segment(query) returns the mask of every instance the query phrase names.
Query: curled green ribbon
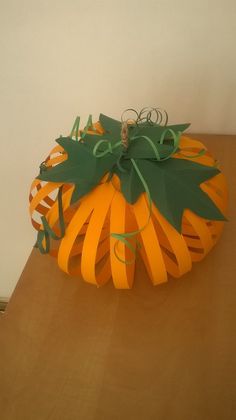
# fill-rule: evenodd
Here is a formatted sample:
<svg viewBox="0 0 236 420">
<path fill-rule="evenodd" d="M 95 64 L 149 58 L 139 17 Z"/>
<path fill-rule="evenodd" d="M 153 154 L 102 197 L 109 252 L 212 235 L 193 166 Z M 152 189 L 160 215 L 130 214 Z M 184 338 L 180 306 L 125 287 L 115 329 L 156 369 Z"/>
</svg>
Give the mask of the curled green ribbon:
<svg viewBox="0 0 236 420">
<path fill-rule="evenodd" d="M 98 143 L 94 146 L 93 150 L 93 154 L 96 158 L 100 158 L 103 157 L 109 153 L 113 153 L 113 149 L 114 150 L 121 145 L 121 141 L 116 142 L 113 146 L 111 143 L 105 139 L 102 139 L 97 142 Z M 99 148 L 102 144 L 106 144 L 107 148 L 103 151 L 100 151 L 99 153 Z"/>
</svg>

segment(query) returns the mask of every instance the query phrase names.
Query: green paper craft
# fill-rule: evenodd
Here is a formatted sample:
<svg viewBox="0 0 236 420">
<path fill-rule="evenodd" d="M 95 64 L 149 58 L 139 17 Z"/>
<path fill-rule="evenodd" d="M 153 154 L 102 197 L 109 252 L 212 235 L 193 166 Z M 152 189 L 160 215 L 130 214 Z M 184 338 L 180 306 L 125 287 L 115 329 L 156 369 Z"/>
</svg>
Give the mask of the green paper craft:
<svg viewBox="0 0 236 420">
<path fill-rule="evenodd" d="M 184 159 L 176 159 L 171 157 L 178 150 L 178 143 L 181 134 L 190 124 L 162 126 L 155 124 L 142 123 L 128 126 L 128 148 L 124 149 L 121 140 L 121 133 L 122 123 L 100 113 L 99 120 L 105 132 L 101 135 L 84 132 L 81 141 L 76 141 L 69 137 L 61 137 L 56 140 L 68 155 L 67 160 L 52 168 L 41 171 L 37 178 L 44 181 L 58 182 L 76 184 L 72 197 L 72 204 L 97 186 L 106 173 L 108 182 L 114 173 L 119 177 L 121 184 L 121 191 L 128 203 L 134 204 L 142 192 L 146 192 L 164 217 L 181 233 L 183 211 L 188 208 L 199 216 L 211 220 L 226 220 L 225 217 L 209 197 L 200 187 L 201 183 L 210 179 L 221 172 L 217 168 L 204 165 Z M 133 161 L 140 172 L 148 188 L 146 188 L 134 166 Z M 78 136 L 78 124 L 76 128 Z M 177 145 L 173 145 L 173 140 Z"/>
</svg>

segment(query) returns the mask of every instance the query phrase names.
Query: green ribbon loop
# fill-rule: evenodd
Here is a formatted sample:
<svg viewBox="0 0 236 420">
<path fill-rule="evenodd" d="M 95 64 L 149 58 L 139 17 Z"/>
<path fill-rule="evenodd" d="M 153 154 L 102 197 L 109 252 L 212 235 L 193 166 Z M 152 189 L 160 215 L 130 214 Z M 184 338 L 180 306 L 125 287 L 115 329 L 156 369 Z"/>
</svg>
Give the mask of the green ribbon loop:
<svg viewBox="0 0 236 420">
<path fill-rule="evenodd" d="M 173 148 L 169 155 L 168 155 L 160 160 L 164 160 L 162 161 L 169 159 L 177 150 L 178 149 L 180 140 L 181 133 L 179 130 L 176 134 L 172 129 L 168 128 L 166 128 L 161 135 L 161 137 L 159 143 L 163 145 L 166 139 L 166 134 L 170 133 L 172 137 L 173 141 Z"/>
<path fill-rule="evenodd" d="M 94 146 L 93 150 L 93 154 L 96 158 L 100 158 L 103 157 L 109 153 L 113 153 L 113 150 L 111 142 L 107 142 L 107 140 L 103 139 L 99 141 L 98 141 L 96 145 Z M 99 148 L 102 144 L 106 144 L 107 148 L 103 151 L 100 151 L 99 153 Z"/>
<path fill-rule="evenodd" d="M 98 141 L 94 147 L 92 152 L 94 157 L 99 158 L 101 158 L 110 153 L 112 154 L 114 152 L 112 151 L 116 149 L 121 145 L 121 141 L 119 141 L 113 144 L 109 141 L 105 139 L 102 139 Z M 107 145 L 106 146 L 106 149 L 101 151 L 99 151 L 99 147 L 103 144 Z"/>
<path fill-rule="evenodd" d="M 124 148 L 123 150 L 118 158 L 116 162 L 116 164 L 119 170 L 124 173 L 127 172 L 127 169 L 124 168 L 121 163 L 121 159 L 123 158 L 124 154 Z"/>
<path fill-rule="evenodd" d="M 136 248 L 125 238 L 124 234 L 121 234 L 111 233 L 111 236 L 118 240 L 114 244 L 113 250 L 116 257 L 119 261 L 126 264 L 127 265 L 133 264 L 135 262 L 136 258 Z M 124 260 L 120 258 L 117 252 L 117 246 L 119 242 L 123 242 L 127 248 L 129 248 L 134 255 L 134 258 L 131 260 Z M 136 239 L 137 247 L 140 248 L 141 246 L 141 245 Z"/>
</svg>

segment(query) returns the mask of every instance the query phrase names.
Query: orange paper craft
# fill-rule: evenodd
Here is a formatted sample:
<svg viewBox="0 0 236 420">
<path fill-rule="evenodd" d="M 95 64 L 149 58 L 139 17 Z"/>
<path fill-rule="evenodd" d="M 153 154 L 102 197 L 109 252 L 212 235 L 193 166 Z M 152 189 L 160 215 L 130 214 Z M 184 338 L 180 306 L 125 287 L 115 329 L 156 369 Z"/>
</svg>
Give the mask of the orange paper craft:
<svg viewBox="0 0 236 420">
<path fill-rule="evenodd" d="M 42 229 L 40 216 L 44 215 L 55 233 L 59 233 L 59 217 L 56 196 L 59 187 L 63 185 L 62 194 L 62 201 L 66 232 L 62 240 L 54 241 L 50 251 L 50 255 L 57 258 L 59 267 L 69 275 L 81 277 L 87 282 L 100 286 L 112 279 L 115 287 L 121 289 L 131 289 L 135 276 L 135 260 L 130 264 L 124 264 L 116 256 L 114 250 L 116 239 L 109 234 L 113 232 L 123 233 L 141 229 L 148 219 L 149 215 L 149 207 L 146 193 L 142 193 L 134 205 L 129 204 L 119 190 L 119 178 L 114 175 L 112 181 L 105 183 L 105 176 L 101 183 L 71 207 L 70 201 L 75 185 L 50 182 L 45 182 L 35 178 L 32 184 L 30 194 L 30 211 L 32 223 L 36 230 Z M 149 277 L 154 286 L 167 281 L 168 275 L 179 277 L 192 269 L 192 262 L 201 261 L 217 242 L 221 234 L 224 222 L 207 220 L 198 216 L 189 210 L 185 209 L 182 221 L 182 233 L 178 232 L 165 218 L 152 203 L 152 213 L 146 228 L 140 231 L 138 239 L 142 246 L 137 251 L 143 260 Z M 227 206 L 227 188 L 225 176 L 221 172 L 200 186 L 206 192 L 221 211 L 225 213 Z M 202 143 L 187 136 L 182 136 L 180 142 L 180 148 L 190 148 L 189 156 L 202 150 L 206 150 L 205 154 L 196 158 L 187 157 L 187 151 L 184 158 L 209 166 L 215 166 L 215 160 Z M 52 167 L 65 160 L 67 156 L 61 146 L 56 146 L 51 151 L 45 162 L 47 167 Z M 131 260 L 133 256 L 131 250 L 122 242 L 118 242 L 116 250 L 121 260 Z M 98 121 L 94 126 L 100 135 L 103 131 Z M 172 157 L 183 159 L 183 155 L 176 154 Z M 131 242 L 135 249 L 137 243 L 134 238 Z"/>
</svg>

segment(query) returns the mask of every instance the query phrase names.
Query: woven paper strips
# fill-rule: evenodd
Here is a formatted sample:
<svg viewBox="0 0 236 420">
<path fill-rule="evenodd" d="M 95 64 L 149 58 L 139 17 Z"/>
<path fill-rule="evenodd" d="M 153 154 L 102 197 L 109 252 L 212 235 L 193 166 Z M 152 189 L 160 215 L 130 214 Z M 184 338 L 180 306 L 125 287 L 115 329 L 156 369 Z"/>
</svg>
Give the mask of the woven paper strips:
<svg viewBox="0 0 236 420">
<path fill-rule="evenodd" d="M 57 259 L 59 267 L 68 274 L 80 276 L 87 282 L 100 286 L 112 278 L 115 288 L 131 288 L 135 277 L 135 263 L 138 253 L 143 260 L 150 278 L 154 285 L 167 281 L 168 275 L 179 277 L 190 270 L 193 262 L 202 260 L 219 239 L 223 227 L 227 206 L 227 190 L 225 176 L 218 170 L 205 181 L 200 183 L 199 187 L 211 200 L 222 217 L 210 218 L 205 218 L 186 208 L 181 217 L 182 223 L 179 230 L 168 220 L 152 200 L 150 214 L 150 198 L 145 191 L 140 193 L 133 204 L 129 203 L 121 191 L 122 177 L 114 170 L 110 175 L 107 173 L 102 176 L 96 186 L 91 184 L 91 189 L 76 200 L 71 198 L 77 186 L 72 182 L 52 182 L 37 178 L 32 183 L 30 194 L 30 213 L 34 228 L 41 233 L 41 252 L 48 252 Z M 215 160 L 200 141 L 181 135 L 177 150 L 172 155 L 168 162 L 180 159 L 209 168 L 215 167 Z M 68 160 L 68 155 L 62 145 L 57 145 L 51 151 L 44 163 L 44 171 L 41 173 L 50 175 L 51 168 L 55 167 Z M 103 139 L 104 129 L 99 121 L 94 124 L 92 129 L 87 130 L 87 135 L 96 133 L 97 137 Z M 125 240 L 117 240 L 112 233 L 123 234 L 128 232 L 138 232 Z M 51 231 L 49 239 L 44 233 L 45 224 L 42 223 L 42 215 Z M 63 211 L 63 227 L 59 216 L 60 208 L 60 201 L 58 197 L 58 190 L 61 194 L 61 207 Z M 184 155 L 180 150 L 185 150 Z M 159 178 L 156 182 L 162 182 Z"/>
</svg>

